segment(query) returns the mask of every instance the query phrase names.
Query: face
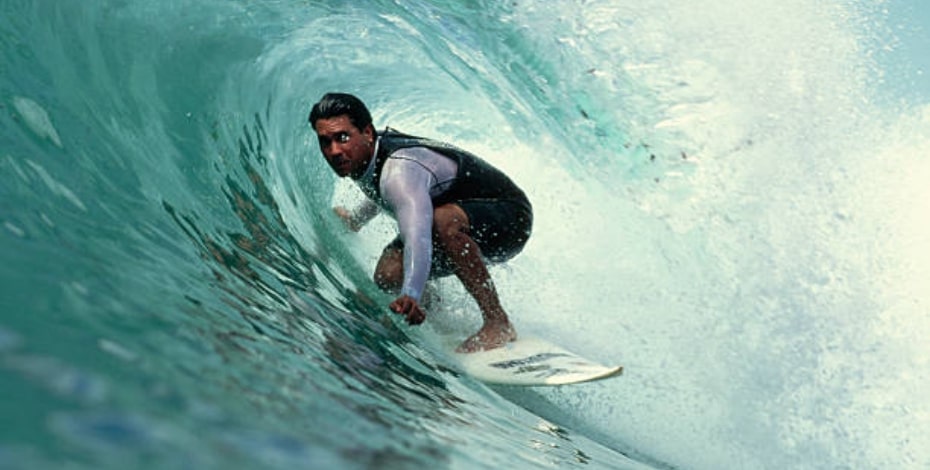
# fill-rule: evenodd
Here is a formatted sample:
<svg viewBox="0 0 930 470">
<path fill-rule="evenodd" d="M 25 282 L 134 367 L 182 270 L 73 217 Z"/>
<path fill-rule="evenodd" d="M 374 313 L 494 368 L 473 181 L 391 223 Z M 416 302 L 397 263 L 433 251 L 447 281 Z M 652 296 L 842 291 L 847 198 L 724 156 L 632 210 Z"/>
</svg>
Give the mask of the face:
<svg viewBox="0 0 930 470">
<path fill-rule="evenodd" d="M 317 120 L 315 127 L 321 151 L 323 155 L 333 170 L 341 177 L 350 176 L 354 178 L 360 177 L 365 171 L 373 155 L 374 143 L 374 132 L 371 124 L 361 131 L 353 125 L 346 114 L 332 118 Z"/>
</svg>

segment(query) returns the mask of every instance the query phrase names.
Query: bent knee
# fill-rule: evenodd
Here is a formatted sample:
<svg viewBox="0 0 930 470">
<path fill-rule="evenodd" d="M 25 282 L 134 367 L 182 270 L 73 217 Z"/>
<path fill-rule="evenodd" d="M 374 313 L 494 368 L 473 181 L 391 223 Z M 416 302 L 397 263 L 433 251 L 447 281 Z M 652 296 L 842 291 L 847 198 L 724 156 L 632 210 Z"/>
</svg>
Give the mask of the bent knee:
<svg viewBox="0 0 930 470">
<path fill-rule="evenodd" d="M 433 220 L 433 232 L 434 238 L 441 242 L 448 239 L 458 237 L 468 232 L 469 223 L 467 215 L 461 207 L 456 204 L 446 204 L 435 209 Z"/>
<path fill-rule="evenodd" d="M 376 285 L 382 290 L 391 293 L 395 293 L 400 291 L 403 281 L 403 268 L 401 262 L 393 257 L 389 256 L 382 259 L 378 264 L 373 275 L 373 279 Z"/>
<path fill-rule="evenodd" d="M 383 291 L 391 293 L 396 293 L 400 291 L 402 283 L 402 277 L 394 275 L 390 273 L 384 273 L 376 271 L 373 277 L 375 284 Z"/>
</svg>

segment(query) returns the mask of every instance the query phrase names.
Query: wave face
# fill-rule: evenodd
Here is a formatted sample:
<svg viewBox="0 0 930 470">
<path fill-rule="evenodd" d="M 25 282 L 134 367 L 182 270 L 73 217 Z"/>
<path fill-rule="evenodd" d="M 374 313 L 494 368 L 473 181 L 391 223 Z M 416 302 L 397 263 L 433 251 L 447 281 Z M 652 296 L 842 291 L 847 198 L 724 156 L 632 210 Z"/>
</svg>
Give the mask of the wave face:
<svg viewBox="0 0 930 470">
<path fill-rule="evenodd" d="M 930 464 L 929 336 L 930 202 L 930 97 L 895 92 L 921 76 L 892 59 L 896 18 L 881 2 L 791 0 L 786 2 L 672 1 L 493 1 L 249 2 L 245 0 L 68 2 L 10 0 L 0 6 L 0 290 L 0 417 L 0 468 L 73 468 L 922 468 Z M 489 388 L 455 372 L 428 340 L 437 332 L 466 334 L 480 319 L 456 283 L 439 282 L 443 303 L 423 328 L 411 329 L 392 320 L 369 276 L 380 247 L 394 236 L 392 222 L 381 218 L 357 235 L 344 232 L 330 207 L 360 201 L 359 192 L 330 174 L 305 116 L 323 92 L 355 92 L 370 105 L 377 124 L 456 143 L 492 161 L 526 189 L 537 210 L 534 237 L 522 255 L 492 273 L 519 331 L 545 336 L 602 361 L 623 363 L 628 373 L 619 380 L 555 389 Z"/>
</svg>

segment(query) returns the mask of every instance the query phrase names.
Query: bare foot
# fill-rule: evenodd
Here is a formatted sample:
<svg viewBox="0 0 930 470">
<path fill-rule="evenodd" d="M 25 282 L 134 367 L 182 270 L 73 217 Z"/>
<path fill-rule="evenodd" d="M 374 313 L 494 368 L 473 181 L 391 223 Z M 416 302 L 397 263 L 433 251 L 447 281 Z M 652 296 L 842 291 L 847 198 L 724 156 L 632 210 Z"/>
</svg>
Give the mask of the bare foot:
<svg viewBox="0 0 930 470">
<path fill-rule="evenodd" d="M 476 333 L 464 341 L 456 350 L 457 353 L 470 353 L 494 349 L 504 346 L 507 342 L 511 342 L 517 340 L 517 333 L 509 322 L 500 326 L 486 324 Z"/>
</svg>

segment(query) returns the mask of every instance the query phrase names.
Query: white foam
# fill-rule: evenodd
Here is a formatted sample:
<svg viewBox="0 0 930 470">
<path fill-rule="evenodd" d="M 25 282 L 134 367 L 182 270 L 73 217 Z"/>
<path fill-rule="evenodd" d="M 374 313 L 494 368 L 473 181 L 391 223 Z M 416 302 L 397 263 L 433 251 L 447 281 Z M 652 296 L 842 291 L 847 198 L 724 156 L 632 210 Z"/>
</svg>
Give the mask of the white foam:
<svg viewBox="0 0 930 470">
<path fill-rule="evenodd" d="M 687 468 L 799 468 L 808 467 L 901 468 L 928 460 L 930 400 L 916 391 L 930 387 L 927 359 L 930 247 L 927 109 L 888 110 L 876 104 L 873 77 L 880 75 L 868 49 L 870 18 L 843 2 L 731 2 L 707 0 L 619 5 L 614 2 L 588 2 L 584 8 L 555 2 L 523 10 L 521 20 L 533 25 L 538 45 L 572 44 L 557 54 L 564 84 L 596 98 L 591 120 L 649 144 L 656 162 L 630 164 L 631 152 L 568 141 L 556 150 L 575 155 L 583 164 L 533 172 L 540 222 L 525 263 L 537 274 L 532 293 L 521 300 L 534 327 L 593 354 L 622 357 L 629 373 L 621 380 L 585 389 L 544 393 L 615 444 Z M 596 82 L 578 72 L 598 63 Z M 603 188 L 594 171 L 608 174 L 613 187 Z"/>
</svg>

